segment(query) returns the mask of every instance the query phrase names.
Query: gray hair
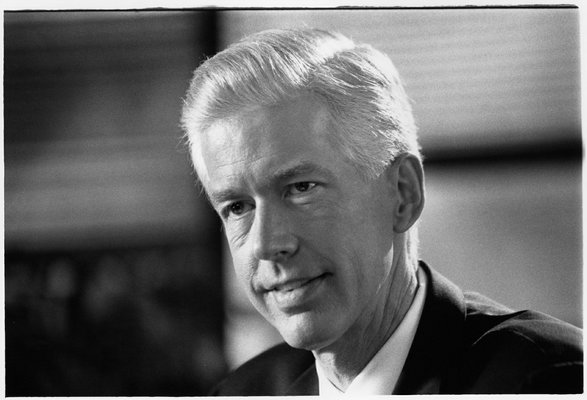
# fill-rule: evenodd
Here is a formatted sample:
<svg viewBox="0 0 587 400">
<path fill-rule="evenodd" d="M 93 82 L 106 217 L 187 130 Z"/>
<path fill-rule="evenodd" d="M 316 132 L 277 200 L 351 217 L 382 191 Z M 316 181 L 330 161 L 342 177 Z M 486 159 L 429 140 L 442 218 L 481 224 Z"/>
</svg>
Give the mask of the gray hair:
<svg viewBox="0 0 587 400">
<path fill-rule="evenodd" d="M 207 60 L 196 70 L 185 98 L 181 121 L 197 172 L 202 173 L 205 169 L 197 167 L 201 160 L 193 137 L 211 126 L 214 122 L 253 108 L 276 105 L 308 94 L 320 100 L 328 109 L 333 132 L 332 139 L 349 161 L 361 171 L 365 177 L 376 177 L 401 154 L 409 153 L 421 158 L 411 106 L 396 69 L 388 57 L 369 45 L 357 44 L 341 34 L 313 29 L 286 29 L 264 31 L 247 37 Z M 415 229 L 411 228 L 410 242 L 416 243 Z"/>
</svg>

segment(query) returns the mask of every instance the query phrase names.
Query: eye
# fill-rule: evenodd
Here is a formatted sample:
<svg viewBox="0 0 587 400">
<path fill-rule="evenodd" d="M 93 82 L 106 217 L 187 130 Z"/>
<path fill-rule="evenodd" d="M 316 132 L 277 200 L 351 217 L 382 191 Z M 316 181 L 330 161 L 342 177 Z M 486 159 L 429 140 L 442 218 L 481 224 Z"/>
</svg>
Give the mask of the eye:
<svg viewBox="0 0 587 400">
<path fill-rule="evenodd" d="M 223 211 L 223 213 L 225 217 L 234 216 L 240 216 L 252 209 L 252 205 L 242 201 L 237 201 L 228 205 Z"/>
<path fill-rule="evenodd" d="M 289 194 L 291 195 L 295 195 L 307 192 L 313 189 L 318 184 L 311 182 L 298 182 L 293 184 L 289 185 Z"/>
</svg>

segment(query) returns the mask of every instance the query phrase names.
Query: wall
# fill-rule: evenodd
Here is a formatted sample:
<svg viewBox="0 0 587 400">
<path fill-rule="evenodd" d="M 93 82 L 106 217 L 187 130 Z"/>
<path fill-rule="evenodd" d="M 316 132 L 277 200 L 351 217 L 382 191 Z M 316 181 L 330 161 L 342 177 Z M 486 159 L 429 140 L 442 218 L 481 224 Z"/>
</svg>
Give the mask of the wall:
<svg viewBox="0 0 587 400">
<path fill-rule="evenodd" d="M 214 15 L 206 12 L 41 12 L 4 14 L 5 40 L 5 294 L 6 316 L 6 393 L 10 396 L 69 396 L 204 395 L 226 370 L 223 354 L 223 305 L 220 263 L 220 233 L 217 220 L 196 187 L 187 152 L 183 147 L 179 125 L 181 102 L 193 70 L 205 54 L 215 51 Z"/>
</svg>

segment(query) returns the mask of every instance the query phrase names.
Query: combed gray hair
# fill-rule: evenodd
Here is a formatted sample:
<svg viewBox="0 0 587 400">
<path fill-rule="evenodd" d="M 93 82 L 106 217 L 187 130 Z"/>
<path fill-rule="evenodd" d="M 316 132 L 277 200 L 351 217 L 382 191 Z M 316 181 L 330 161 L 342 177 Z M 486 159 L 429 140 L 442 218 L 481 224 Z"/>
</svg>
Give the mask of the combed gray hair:
<svg viewBox="0 0 587 400">
<path fill-rule="evenodd" d="M 197 173 L 206 171 L 198 167 L 201 162 L 199 150 L 195 148 L 195 135 L 209 128 L 214 122 L 257 107 L 270 106 L 289 101 L 308 94 L 320 100 L 328 109 L 332 126 L 332 140 L 352 164 L 367 177 L 376 177 L 401 154 L 410 153 L 421 158 L 411 106 L 396 69 L 388 57 L 369 45 L 357 44 L 341 34 L 313 29 L 286 29 L 264 31 L 247 37 L 207 60 L 196 70 L 185 98 L 181 122 Z M 414 227 L 408 241 L 415 247 L 416 237 Z"/>
</svg>

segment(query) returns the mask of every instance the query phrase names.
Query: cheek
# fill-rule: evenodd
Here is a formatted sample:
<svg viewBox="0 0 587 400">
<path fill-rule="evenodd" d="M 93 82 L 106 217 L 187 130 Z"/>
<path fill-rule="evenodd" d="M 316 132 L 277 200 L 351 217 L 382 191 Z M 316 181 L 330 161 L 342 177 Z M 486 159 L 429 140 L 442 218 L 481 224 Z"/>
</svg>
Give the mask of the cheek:
<svg viewBox="0 0 587 400">
<path fill-rule="evenodd" d="M 345 235 L 339 234 L 336 239 L 339 244 L 338 248 L 332 248 L 332 252 L 336 255 L 335 261 L 336 269 L 335 273 L 339 276 L 339 291 L 343 291 L 342 295 L 348 295 L 348 301 L 361 302 L 366 299 L 366 295 L 375 293 L 388 275 L 392 264 L 393 248 L 390 238 L 384 236 L 387 233 L 375 232 L 360 225 L 351 225 L 355 228 L 347 230 Z"/>
<path fill-rule="evenodd" d="M 321 250 L 328 254 L 329 252 L 338 250 L 342 246 L 344 246 L 346 232 L 349 228 L 350 219 L 349 214 L 339 203 L 323 200 L 313 203 L 311 210 L 297 213 L 292 219 L 295 223 L 294 234 L 303 242 L 311 248 L 317 250 Z"/>
<path fill-rule="evenodd" d="M 240 251 L 246 244 L 247 238 L 251 223 L 250 218 L 244 217 L 236 221 L 230 222 L 223 222 L 223 226 L 227 240 L 229 244 L 230 248 L 232 254 L 237 254 L 234 252 Z"/>
<path fill-rule="evenodd" d="M 247 293 L 251 292 L 252 283 L 256 267 L 253 257 L 252 257 L 246 252 L 244 247 L 236 247 L 231 243 L 229 243 L 230 250 L 232 257 L 233 267 L 239 284 L 244 288 Z"/>
<path fill-rule="evenodd" d="M 256 262 L 249 260 L 240 260 L 238 261 L 233 258 L 234 267 L 238 282 L 240 286 L 244 291 L 249 301 L 257 311 L 267 319 L 271 321 L 272 319 L 269 313 L 269 309 L 267 305 L 264 295 L 255 290 L 255 281 L 257 277 L 259 266 Z"/>
<path fill-rule="evenodd" d="M 339 272 L 344 279 L 344 291 L 355 297 L 361 292 L 369 278 L 368 272 L 370 267 L 369 262 L 362 253 L 361 249 L 358 249 L 354 246 L 348 246 L 342 254 L 341 261 L 345 263 L 339 264 L 341 270 Z"/>
</svg>

